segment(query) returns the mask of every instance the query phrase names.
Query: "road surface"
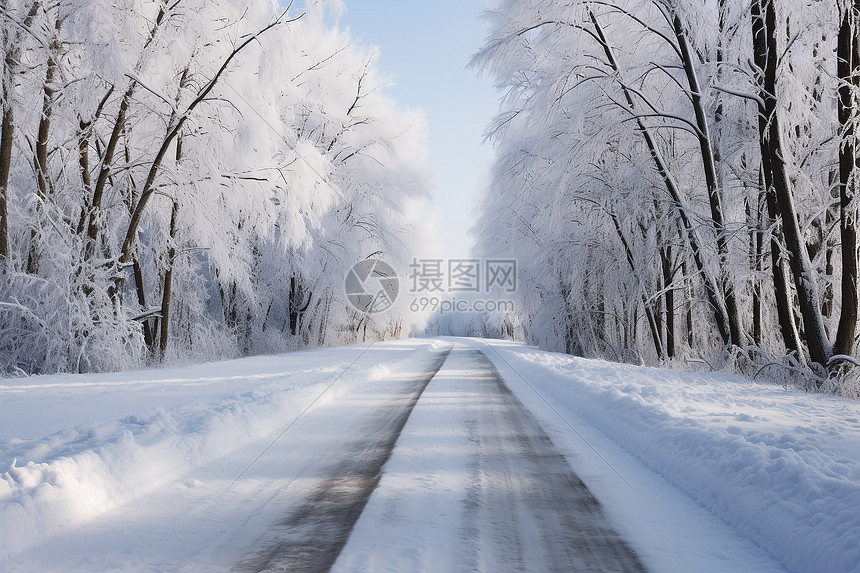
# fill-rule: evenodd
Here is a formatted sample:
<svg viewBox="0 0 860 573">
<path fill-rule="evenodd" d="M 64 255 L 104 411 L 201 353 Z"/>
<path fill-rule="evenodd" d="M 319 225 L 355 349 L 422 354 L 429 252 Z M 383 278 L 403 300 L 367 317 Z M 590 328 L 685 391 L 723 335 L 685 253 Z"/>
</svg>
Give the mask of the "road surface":
<svg viewBox="0 0 860 573">
<path fill-rule="evenodd" d="M 597 501 L 518 399 L 510 392 L 489 360 L 478 350 L 459 346 L 443 354 L 424 372 L 404 379 L 399 393 L 380 402 L 339 453 L 331 455 L 317 486 L 259 540 L 254 551 L 233 568 L 238 572 L 289 571 L 400 571 L 407 570 L 636 572 L 645 570 L 637 555 L 611 525 Z M 410 415 L 416 407 L 425 422 L 415 421 L 416 439 L 432 438 L 433 429 L 444 429 L 439 438 L 400 456 L 396 443 L 402 431 L 410 432 Z M 388 465 L 405 468 L 405 480 L 384 478 Z M 446 466 L 447 484 L 433 478 Z M 440 507 L 445 507 L 444 518 L 427 517 Z M 417 482 L 419 493 L 410 493 L 408 481 Z M 362 515 L 369 502 L 372 511 Z M 432 431 L 421 429 L 427 422 Z"/>
<path fill-rule="evenodd" d="M 286 517 L 274 525 L 261 541 L 262 550 L 255 556 L 237 565 L 233 570 L 240 572 L 285 571 L 296 573 L 328 571 L 334 563 L 368 500 L 380 480 L 383 466 L 390 456 L 400 433 L 420 396 L 447 358 L 450 350 L 442 353 L 425 371 L 403 379 L 399 389 L 375 407 L 366 420 L 338 454 L 331 457 L 331 467 L 322 471 L 326 475 L 303 502 Z"/>
</svg>

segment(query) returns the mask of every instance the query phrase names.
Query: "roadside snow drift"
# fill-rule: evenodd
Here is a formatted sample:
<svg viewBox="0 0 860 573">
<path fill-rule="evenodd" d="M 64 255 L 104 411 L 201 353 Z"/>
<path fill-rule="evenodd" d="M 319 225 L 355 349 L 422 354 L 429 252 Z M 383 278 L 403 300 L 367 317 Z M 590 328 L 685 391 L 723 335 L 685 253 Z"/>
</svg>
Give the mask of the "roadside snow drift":
<svg viewBox="0 0 860 573">
<path fill-rule="evenodd" d="M 840 398 L 803 393 L 726 374 L 697 374 L 587 360 L 497 341 L 473 342 L 484 351 L 522 398 L 536 390 L 547 402 L 532 407 L 544 407 L 543 420 L 574 416 L 597 429 L 737 530 L 781 561 L 791 572 L 851 573 L 860 571 L 860 404 Z"/>
<path fill-rule="evenodd" d="M 181 477 L 186 472 L 278 430 L 308 407 L 318 407 L 348 392 L 356 384 L 375 380 L 427 361 L 439 343 L 429 342 L 407 344 L 391 343 L 314 351 L 158 371 L 86 376 L 64 375 L 0 380 L 0 474 L 0 562 L 59 531 L 79 525 Z"/>
</svg>

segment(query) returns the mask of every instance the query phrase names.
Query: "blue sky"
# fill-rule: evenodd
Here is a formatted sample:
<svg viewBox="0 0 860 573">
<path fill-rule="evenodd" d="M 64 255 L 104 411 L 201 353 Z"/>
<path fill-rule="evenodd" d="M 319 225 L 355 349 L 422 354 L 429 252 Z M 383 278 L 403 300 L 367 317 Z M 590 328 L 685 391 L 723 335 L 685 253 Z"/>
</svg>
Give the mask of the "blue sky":
<svg viewBox="0 0 860 573">
<path fill-rule="evenodd" d="M 416 1 L 394 0 L 344 0 L 347 11 L 340 20 L 341 27 L 348 28 L 356 41 L 366 46 L 376 46 L 379 50 L 378 68 L 394 83 L 388 92 L 402 107 L 423 109 L 429 125 L 429 154 L 434 201 L 443 242 L 441 256 L 452 258 L 467 257 L 471 240 L 467 235 L 474 213 L 474 204 L 488 177 L 492 155 L 491 144 L 482 144 L 482 133 L 498 106 L 498 95 L 487 78 L 479 78 L 474 70 L 466 69 L 470 56 L 480 48 L 486 33 L 486 27 L 480 16 L 488 4 L 488 0 L 456 0 Z"/>
</svg>

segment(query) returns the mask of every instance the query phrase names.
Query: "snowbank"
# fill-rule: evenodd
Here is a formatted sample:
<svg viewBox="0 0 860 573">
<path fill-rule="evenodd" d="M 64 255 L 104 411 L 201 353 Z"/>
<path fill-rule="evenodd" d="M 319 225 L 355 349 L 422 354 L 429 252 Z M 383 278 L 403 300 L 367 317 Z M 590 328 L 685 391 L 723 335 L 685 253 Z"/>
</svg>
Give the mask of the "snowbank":
<svg viewBox="0 0 860 573">
<path fill-rule="evenodd" d="M 378 344 L 362 355 L 366 347 L 352 347 L 245 360 L 195 367 L 120 375 L 76 377 L 62 376 L 34 377 L 23 382 L 31 391 L 22 390 L 21 380 L 0 380 L 0 462 L 6 470 L 0 477 L 0 562 L 56 532 L 87 521 L 178 478 L 190 470 L 283 428 L 307 408 L 322 406 L 360 384 L 371 383 L 393 373 L 423 369 L 443 343 L 429 341 L 408 346 L 396 343 Z M 67 400 L 78 401 L 77 407 L 66 408 L 65 415 L 77 413 L 86 420 L 98 415 L 89 403 L 93 401 L 112 412 L 135 412 L 123 418 L 62 428 L 43 438 L 24 439 L 8 421 L 17 417 L 30 417 L 36 427 L 48 427 L 49 419 L 40 420 L 40 405 L 58 392 L 65 392 Z M 141 404 L 152 400 L 176 404 L 168 407 L 141 408 Z M 278 373 L 277 377 L 240 372 L 256 368 Z M 108 401 L 104 401 L 105 387 L 110 388 Z"/>
<path fill-rule="evenodd" d="M 596 428 L 784 564 L 790 572 L 860 572 L 860 404 L 835 397 L 805 394 L 724 374 L 695 374 L 586 360 L 492 340 L 492 349 L 480 344 L 505 378 L 522 386 L 520 376 L 532 386 L 562 415 L 571 413 Z"/>
</svg>

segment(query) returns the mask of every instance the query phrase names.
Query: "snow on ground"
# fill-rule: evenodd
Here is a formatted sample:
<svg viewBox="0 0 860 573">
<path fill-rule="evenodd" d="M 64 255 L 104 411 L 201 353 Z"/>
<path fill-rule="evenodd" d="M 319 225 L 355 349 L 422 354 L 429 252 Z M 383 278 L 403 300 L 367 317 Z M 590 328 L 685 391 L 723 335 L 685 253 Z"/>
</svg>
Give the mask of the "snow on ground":
<svg viewBox="0 0 860 573">
<path fill-rule="evenodd" d="M 440 350 L 454 342 L 483 350 L 603 506 L 614 527 L 627 538 L 650 571 L 661 572 L 845 572 L 860 570 L 860 404 L 833 397 L 803 394 L 725 374 L 695 374 L 583 360 L 500 341 L 454 339 L 443 341 L 405 341 L 246 359 L 198 366 L 121 374 L 44 376 L 0 381 L 0 571 L 228 571 L 271 524 L 313 488 L 319 469 L 379 398 L 369 390 L 385 384 L 396 390 L 395 375 L 423 369 Z M 471 570 L 468 563 L 454 562 L 450 547 L 461 530 L 456 509 L 468 488 L 470 440 L 461 430 L 463 414 L 455 393 L 468 390 L 468 379 L 450 375 L 431 382 L 406 426 L 335 570 L 370 570 L 375 555 L 388 557 L 388 563 L 417 563 L 425 571 Z M 311 409 L 293 428 L 289 425 L 307 407 Z M 242 471 L 272 444 L 248 472 Z"/>
<path fill-rule="evenodd" d="M 161 486 L 176 483 L 192 468 L 202 467 L 277 431 L 309 406 L 320 407 L 353 391 L 355 387 L 422 364 L 441 343 L 425 341 L 363 345 L 152 371 L 119 374 L 46 376 L 0 380 L 0 483 L 0 562 L 55 534 L 65 532 L 125 506 Z M 321 394 L 334 381 L 330 390 Z"/>
<path fill-rule="evenodd" d="M 700 374 L 591 361 L 499 341 L 471 341 L 474 346 L 484 349 L 512 389 L 550 431 L 552 439 L 569 454 L 582 478 L 608 508 L 646 560 L 658 571 L 757 571 L 743 560 L 745 554 L 732 555 L 725 529 L 693 519 L 696 507 L 668 491 L 661 477 L 686 494 L 695 505 L 719 517 L 732 531 L 760 546 L 794 573 L 860 572 L 860 403 L 835 397 L 802 393 L 728 374 Z M 715 541 L 710 547 L 702 543 L 703 537 Z"/>
</svg>

